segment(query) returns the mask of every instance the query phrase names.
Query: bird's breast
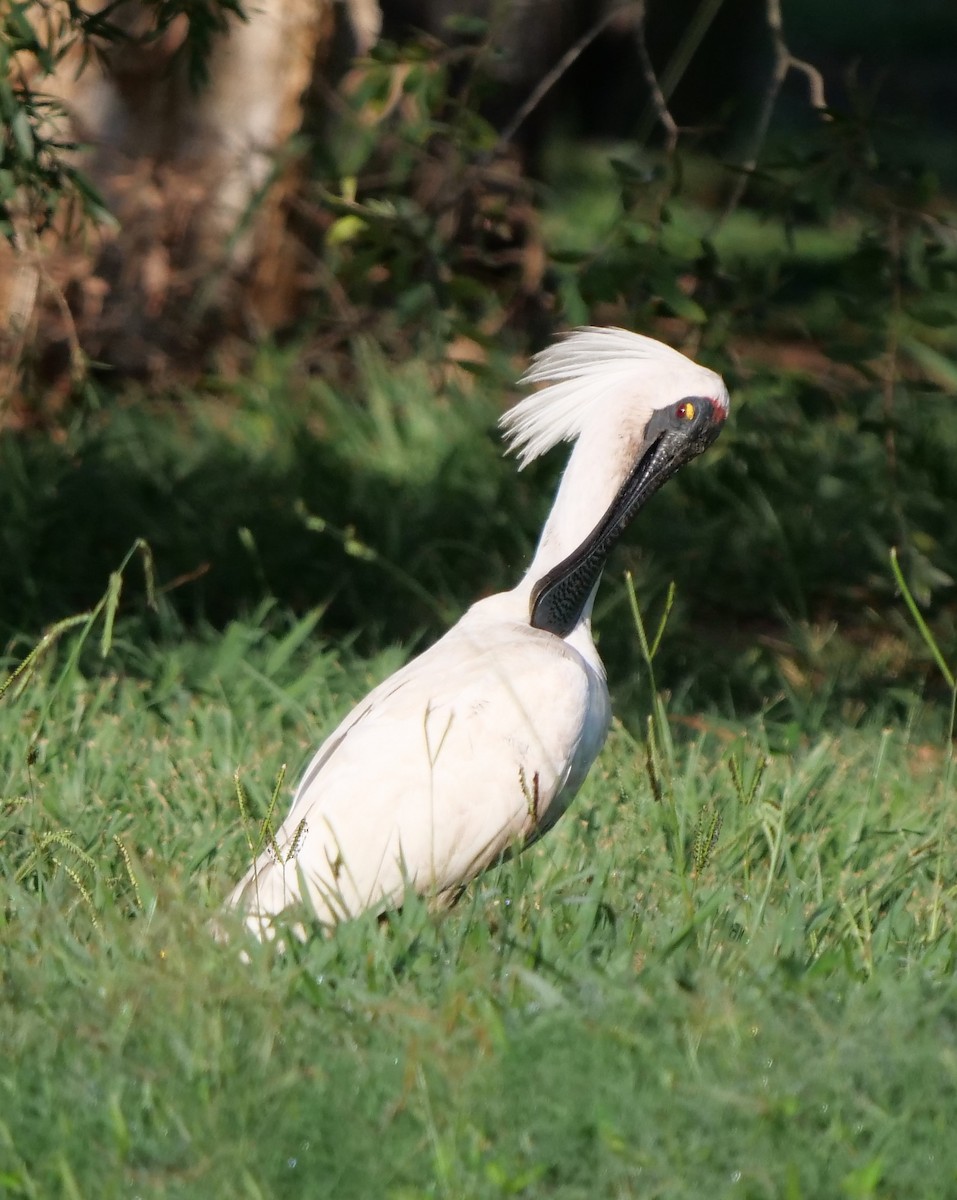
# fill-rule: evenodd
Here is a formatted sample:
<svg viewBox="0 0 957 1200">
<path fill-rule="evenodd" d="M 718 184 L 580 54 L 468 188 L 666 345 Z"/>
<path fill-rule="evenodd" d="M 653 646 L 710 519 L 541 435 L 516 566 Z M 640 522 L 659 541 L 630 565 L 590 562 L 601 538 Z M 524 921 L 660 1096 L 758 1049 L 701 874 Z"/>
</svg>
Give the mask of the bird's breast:
<svg viewBox="0 0 957 1200">
<path fill-rule="evenodd" d="M 554 824 L 581 784 L 604 739 L 610 718 L 604 676 L 576 648 L 523 622 L 465 619 L 439 642 L 374 691 L 328 740 L 307 772 L 278 839 L 281 865 L 264 860 L 259 866 L 259 893 L 274 885 L 286 905 L 304 879 L 315 911 L 330 923 L 370 907 L 385 907 L 400 900 L 407 886 L 434 896 L 451 894 L 507 851 L 521 846 Z"/>
</svg>

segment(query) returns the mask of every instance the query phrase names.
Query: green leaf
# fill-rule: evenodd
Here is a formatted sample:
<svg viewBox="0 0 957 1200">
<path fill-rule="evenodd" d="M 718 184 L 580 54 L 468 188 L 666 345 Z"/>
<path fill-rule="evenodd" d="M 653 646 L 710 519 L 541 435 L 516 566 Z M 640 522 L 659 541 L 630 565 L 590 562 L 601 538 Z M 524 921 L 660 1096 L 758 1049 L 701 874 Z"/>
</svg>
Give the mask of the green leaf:
<svg viewBox="0 0 957 1200">
<path fill-rule="evenodd" d="M 18 150 L 23 160 L 31 162 L 34 158 L 35 150 L 34 137 L 30 122 L 26 112 L 22 108 L 13 115 L 11 122 L 11 130 Z"/>
<path fill-rule="evenodd" d="M 901 343 L 901 348 L 907 355 L 921 370 L 925 377 L 949 394 L 957 394 L 957 363 L 914 337 L 904 337 Z"/>
<path fill-rule="evenodd" d="M 882 1159 L 878 1157 L 863 1166 L 851 1171 L 841 1180 L 841 1187 L 844 1194 L 853 1200 L 870 1200 L 874 1195 L 884 1173 L 884 1164 Z"/>
<path fill-rule="evenodd" d="M 622 184 L 645 186 L 652 182 L 655 173 L 644 165 L 639 165 L 613 156 L 609 161 L 609 164 Z"/>
<path fill-rule="evenodd" d="M 476 39 L 485 37 L 489 28 L 489 22 L 479 17 L 475 17 L 464 14 L 450 14 L 443 22 L 443 29 L 457 36 Z"/>
<path fill-rule="evenodd" d="M 336 220 L 330 227 L 326 235 L 326 243 L 331 246 L 345 244 L 353 240 L 366 229 L 367 223 L 363 218 L 355 214 L 350 213 Z"/>
<path fill-rule="evenodd" d="M 675 316 L 696 324 L 703 324 L 707 319 L 707 315 L 703 307 L 683 292 L 674 281 L 659 277 L 655 282 L 655 288 L 660 298 L 671 310 Z"/>
</svg>

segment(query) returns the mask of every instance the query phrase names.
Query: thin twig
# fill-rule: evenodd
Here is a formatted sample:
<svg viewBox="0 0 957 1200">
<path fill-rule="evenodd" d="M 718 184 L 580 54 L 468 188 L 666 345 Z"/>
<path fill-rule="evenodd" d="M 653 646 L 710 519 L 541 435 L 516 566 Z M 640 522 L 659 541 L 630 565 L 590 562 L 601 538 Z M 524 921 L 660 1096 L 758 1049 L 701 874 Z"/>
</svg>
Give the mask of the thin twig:
<svg viewBox="0 0 957 1200">
<path fill-rule="evenodd" d="M 766 20 L 771 36 L 774 56 L 771 77 L 752 134 L 750 151 L 741 165 L 739 174 L 718 224 L 725 222 L 739 205 L 755 168 L 767 135 L 774 109 L 782 87 L 789 73 L 793 70 L 804 74 L 808 80 L 810 104 L 826 119 L 826 103 L 823 77 L 816 67 L 792 54 L 785 40 L 780 0 L 766 0 Z"/>
<path fill-rule="evenodd" d="M 679 134 L 679 129 L 668 107 L 668 103 L 657 76 L 647 48 L 645 30 L 646 4 L 642 3 L 636 6 L 638 10 L 635 22 L 635 41 L 641 68 L 656 116 L 665 133 L 665 152 L 669 158 L 675 150 Z"/>
<path fill-rule="evenodd" d="M 711 25 L 724 4 L 724 0 L 701 0 L 672 55 L 661 74 L 660 89 L 665 101 L 669 102 L 699 48 Z M 637 140 L 643 145 L 653 129 L 657 113 L 655 103 L 647 104 L 638 126 Z"/>
<path fill-rule="evenodd" d="M 564 53 L 554 65 L 540 80 L 510 121 L 501 132 L 496 147 L 496 151 L 514 139 L 518 130 L 549 92 L 593 41 L 607 28 L 625 15 L 637 12 L 640 18 L 644 5 L 643 0 L 610 9 Z"/>
</svg>

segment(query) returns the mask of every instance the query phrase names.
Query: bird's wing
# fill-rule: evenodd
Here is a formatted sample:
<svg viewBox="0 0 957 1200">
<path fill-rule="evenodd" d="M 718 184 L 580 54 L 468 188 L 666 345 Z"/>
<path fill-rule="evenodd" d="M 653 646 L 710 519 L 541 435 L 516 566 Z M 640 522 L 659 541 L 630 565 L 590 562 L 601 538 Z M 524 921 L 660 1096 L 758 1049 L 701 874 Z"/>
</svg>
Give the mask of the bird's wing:
<svg viewBox="0 0 957 1200">
<path fill-rule="evenodd" d="M 579 655 L 557 638 L 517 625 L 476 634 L 458 627 L 371 693 L 324 743 L 307 770 L 277 840 L 281 855 L 263 854 L 232 898 L 255 919 L 276 914 L 302 898 L 304 888 L 319 918 L 330 921 L 400 899 L 407 885 L 435 895 L 460 887 L 514 844 L 554 821 L 579 784 L 605 736 L 608 714 L 605 686 Z"/>
</svg>

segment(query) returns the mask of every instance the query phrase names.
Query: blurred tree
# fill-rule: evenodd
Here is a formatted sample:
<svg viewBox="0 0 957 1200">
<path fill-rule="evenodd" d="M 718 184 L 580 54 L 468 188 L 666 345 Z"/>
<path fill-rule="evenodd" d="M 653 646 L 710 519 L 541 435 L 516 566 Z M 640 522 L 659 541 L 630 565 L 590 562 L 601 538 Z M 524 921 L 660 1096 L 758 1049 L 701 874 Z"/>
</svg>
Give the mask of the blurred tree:
<svg viewBox="0 0 957 1200">
<path fill-rule="evenodd" d="M 499 330 L 589 319 L 638 320 L 647 302 L 700 325 L 710 315 L 695 281 L 721 275 L 711 238 L 688 260 L 666 230 L 690 155 L 719 150 L 737 169 L 709 172 L 717 229 L 744 201 L 767 215 L 776 204 L 791 229 L 803 212 L 837 210 L 829 174 L 808 207 L 821 172 L 793 166 L 806 142 L 775 141 L 772 119 L 782 104 L 801 114 L 806 134 L 837 144 L 845 129 L 828 107 L 836 69 L 817 74 L 817 50 L 829 26 L 826 12 L 791 46 L 781 0 L 380 0 L 345 0 L 259 0 L 244 13 L 240 0 L 96 0 L 105 6 L 89 12 L 72 0 L 0 0 L 0 399 L 9 392 L 27 349 L 42 381 L 57 380 L 63 392 L 90 358 L 127 373 L 152 374 L 171 364 L 196 370 L 229 362 L 223 347 L 245 352 L 258 335 L 303 319 L 323 333 L 320 356 L 360 331 L 427 329 L 442 341 L 495 339 Z M 542 190 L 528 179 L 559 108 L 566 133 L 614 135 L 625 143 L 610 162 L 622 191 L 613 224 L 565 262 L 548 252 L 538 229 Z M 76 214 L 115 215 L 113 225 L 75 222 Z M 87 240 L 66 237 L 79 226 Z"/>
<path fill-rule="evenodd" d="M 44 375 L 63 378 L 66 354 L 77 367 L 78 352 L 129 373 L 154 373 L 172 359 L 188 360 L 213 331 L 249 335 L 282 319 L 295 286 L 295 241 L 288 237 L 283 205 L 297 175 L 290 140 L 302 124 L 304 96 L 327 56 L 334 28 L 333 0 L 259 0 L 245 12 L 236 0 L 120 0 L 91 13 L 61 0 L 7 0 L 0 30 L 0 57 L 6 69 L 0 95 L 5 127 L 0 165 L 0 231 L 7 235 L 0 263 L 0 310 L 7 388 L 28 333 L 37 333 Z M 348 0 L 347 9 L 356 43 L 363 48 L 378 35 L 377 0 Z M 86 211 L 105 208 L 116 218 L 82 243 L 67 237 L 77 204 Z"/>
</svg>

